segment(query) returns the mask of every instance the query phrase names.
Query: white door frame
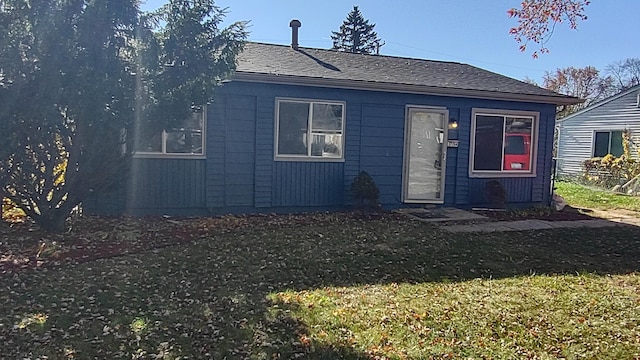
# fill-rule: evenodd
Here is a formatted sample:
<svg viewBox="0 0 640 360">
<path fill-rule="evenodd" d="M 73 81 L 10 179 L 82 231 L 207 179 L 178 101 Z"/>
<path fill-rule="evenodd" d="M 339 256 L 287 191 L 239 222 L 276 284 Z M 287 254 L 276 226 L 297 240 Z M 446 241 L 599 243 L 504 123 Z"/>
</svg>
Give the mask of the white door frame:
<svg viewBox="0 0 640 360">
<path fill-rule="evenodd" d="M 405 123 L 404 140 L 403 163 L 402 188 L 402 201 L 405 203 L 425 203 L 440 204 L 444 203 L 444 196 L 446 173 L 447 141 L 448 143 L 448 126 L 449 112 L 447 108 L 441 107 L 435 107 L 415 105 L 407 105 L 405 111 Z M 433 198 L 411 198 L 409 191 L 409 172 L 411 149 L 412 114 L 415 112 L 425 112 L 434 113 L 442 115 L 442 130 L 440 168 L 440 188 L 435 190 L 440 195 Z"/>
</svg>

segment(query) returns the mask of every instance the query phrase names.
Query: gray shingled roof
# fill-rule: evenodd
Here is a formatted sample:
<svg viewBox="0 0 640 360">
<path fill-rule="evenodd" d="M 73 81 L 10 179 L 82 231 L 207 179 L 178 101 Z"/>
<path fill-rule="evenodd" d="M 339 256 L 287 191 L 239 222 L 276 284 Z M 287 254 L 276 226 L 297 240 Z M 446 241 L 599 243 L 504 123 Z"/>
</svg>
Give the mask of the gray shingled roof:
<svg viewBox="0 0 640 360">
<path fill-rule="evenodd" d="M 270 82 L 345 88 L 456 96 L 512 100 L 560 104 L 568 104 L 580 102 L 577 98 L 563 95 L 514 79 L 469 65 L 460 63 L 376 55 L 366 55 L 311 48 L 300 48 L 295 50 L 288 46 L 248 42 L 238 60 L 237 72 L 232 80 Z"/>
</svg>

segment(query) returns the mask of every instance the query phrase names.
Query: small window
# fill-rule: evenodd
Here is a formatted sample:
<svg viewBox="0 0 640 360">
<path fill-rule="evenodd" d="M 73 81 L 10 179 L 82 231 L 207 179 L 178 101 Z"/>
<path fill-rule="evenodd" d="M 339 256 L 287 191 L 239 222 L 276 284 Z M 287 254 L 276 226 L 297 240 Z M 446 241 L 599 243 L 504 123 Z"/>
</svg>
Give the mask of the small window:
<svg viewBox="0 0 640 360">
<path fill-rule="evenodd" d="M 315 159 L 320 160 L 343 159 L 343 153 L 344 141 L 343 137 L 344 125 L 344 103 L 319 101 L 295 100 L 277 100 L 276 127 L 276 159 Z"/>
<path fill-rule="evenodd" d="M 150 137 L 145 139 L 138 140 L 136 155 L 156 155 L 179 156 L 204 156 L 205 140 L 204 132 L 206 117 L 204 109 L 203 110 L 195 112 L 181 124 L 177 127 L 165 130 Z"/>
<path fill-rule="evenodd" d="M 528 112 L 482 111 L 474 111 L 472 119 L 472 142 L 470 158 L 470 176 L 475 177 L 518 176 L 530 176 L 534 175 L 535 130 L 537 129 L 537 114 Z"/>
<path fill-rule="evenodd" d="M 622 142 L 623 144 L 623 131 L 595 131 L 594 136 L 593 157 L 603 157 L 609 154 L 611 154 L 616 157 L 620 157 L 624 153 Z"/>
</svg>

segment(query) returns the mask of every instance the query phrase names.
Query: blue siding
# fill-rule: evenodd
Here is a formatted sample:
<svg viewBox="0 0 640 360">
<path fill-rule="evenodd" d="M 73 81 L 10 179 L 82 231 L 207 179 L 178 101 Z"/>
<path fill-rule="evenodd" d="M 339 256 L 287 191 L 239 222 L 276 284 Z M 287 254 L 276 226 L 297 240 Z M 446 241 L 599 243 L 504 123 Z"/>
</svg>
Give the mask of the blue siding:
<svg viewBox="0 0 640 360">
<path fill-rule="evenodd" d="M 324 162 L 277 162 L 275 167 L 274 180 L 274 191 L 273 206 L 287 206 L 300 207 L 309 206 L 313 207 L 322 206 L 334 206 L 343 204 L 344 168 L 344 163 Z"/>
<path fill-rule="evenodd" d="M 205 191 L 206 165 L 206 160 L 158 158 L 134 158 L 128 176 L 117 184 L 85 201 L 83 205 L 86 212 L 91 214 L 108 215 L 116 215 L 127 214 L 139 216 L 144 215 L 156 215 L 165 214 L 177 216 L 207 215 Z"/>
<path fill-rule="evenodd" d="M 363 111 L 361 127 L 361 134 L 360 161 L 362 170 L 367 171 L 373 178 L 380 191 L 380 204 L 391 205 L 399 204 L 401 200 L 404 142 L 405 104 L 365 103 L 363 107 Z"/>
<path fill-rule="evenodd" d="M 256 118 L 256 98 L 252 96 L 235 95 L 231 96 L 219 95 L 211 106 L 209 111 L 207 132 L 208 136 L 207 175 L 207 207 L 211 209 L 240 206 L 254 207 L 255 169 L 255 159 L 256 153 L 255 140 Z"/>
<path fill-rule="evenodd" d="M 207 208 L 221 207 L 224 206 L 225 188 L 225 179 L 224 174 L 226 143 L 225 123 L 226 111 L 225 105 L 226 103 L 226 97 L 222 96 L 218 96 L 213 103 L 207 107 L 208 111 L 207 116 L 207 158 L 206 162 L 207 166 L 206 187 L 206 202 Z"/>
<path fill-rule="evenodd" d="M 255 174 L 256 178 L 255 195 L 255 204 L 256 208 L 268 208 L 272 206 L 274 169 L 273 164 L 275 127 L 274 123 L 275 119 L 275 92 L 270 96 L 259 96 L 257 100 L 256 123 L 256 167 Z"/>
<path fill-rule="evenodd" d="M 247 96 L 226 97 L 226 115 L 225 119 L 226 131 L 225 151 L 224 184 L 224 206 L 253 206 L 254 202 L 255 158 L 255 136 L 256 112 L 255 97 Z"/>
<path fill-rule="evenodd" d="M 553 146 L 556 114 L 554 113 L 542 113 L 540 118 L 545 117 L 541 122 L 538 154 L 537 152 L 539 169 L 537 169 L 538 175 L 532 185 L 533 191 L 532 198 L 532 202 L 540 202 L 544 204 L 550 204 L 551 198 L 551 176 L 553 169 Z M 544 127 L 546 124 L 546 130 Z"/>
<path fill-rule="evenodd" d="M 284 211 L 308 208 L 348 206 L 354 202 L 349 192 L 350 184 L 360 171 L 366 171 L 373 177 L 381 192 L 381 203 L 388 207 L 403 206 L 402 199 L 405 112 L 407 105 L 444 107 L 458 123 L 457 130 L 449 132 L 449 138 L 459 140 L 459 148 L 447 148 L 447 158 L 444 205 L 466 207 L 485 205 L 484 188 L 488 179 L 468 178 L 471 114 L 473 108 L 540 111 L 537 160 L 538 176 L 529 178 L 497 178 L 506 189 L 510 203 L 525 204 L 546 203 L 549 199 L 549 184 L 555 105 L 475 99 L 267 84 L 231 82 L 220 88 L 214 102 L 207 109 L 207 160 L 169 159 L 135 159 L 133 176 L 124 187 L 127 199 L 94 202 L 94 210 L 116 208 L 141 213 L 179 213 L 186 214 L 259 211 Z M 318 99 L 344 101 L 346 105 L 344 162 L 274 161 L 275 97 Z"/>
<path fill-rule="evenodd" d="M 353 203 L 353 198 L 350 192 L 350 187 L 353 180 L 361 171 L 360 163 L 361 145 L 361 131 L 362 105 L 355 103 L 353 104 L 348 104 L 346 109 L 345 132 L 345 152 L 344 175 L 344 185 L 343 190 L 344 202 L 348 204 Z"/>
<path fill-rule="evenodd" d="M 508 203 L 527 203 L 532 202 L 532 184 L 535 178 L 503 178 L 489 179 L 481 178 L 483 179 L 472 178 L 469 186 L 475 191 L 472 191 L 469 199 L 469 203 L 474 204 L 484 204 L 488 201 L 485 198 L 485 183 L 492 180 L 496 180 L 502 184 L 507 194 L 507 199 Z"/>
<path fill-rule="evenodd" d="M 444 199 L 447 204 L 451 203 L 460 206 L 465 206 L 470 204 L 469 194 L 470 192 L 470 178 L 468 177 L 470 146 L 471 116 L 472 112 L 472 107 L 459 108 L 458 133 L 459 146 L 456 151 L 457 156 L 455 161 L 456 165 L 455 176 L 455 188 L 454 199 Z M 447 178 L 446 186 L 450 184 L 451 180 Z M 447 176 L 452 176 L 449 172 Z"/>
<path fill-rule="evenodd" d="M 205 160 L 154 158 L 134 158 L 132 162 L 132 166 L 126 186 L 126 198 L 121 205 L 125 213 L 135 215 L 158 214 L 181 215 L 199 215 L 206 214 L 205 184 Z"/>
</svg>

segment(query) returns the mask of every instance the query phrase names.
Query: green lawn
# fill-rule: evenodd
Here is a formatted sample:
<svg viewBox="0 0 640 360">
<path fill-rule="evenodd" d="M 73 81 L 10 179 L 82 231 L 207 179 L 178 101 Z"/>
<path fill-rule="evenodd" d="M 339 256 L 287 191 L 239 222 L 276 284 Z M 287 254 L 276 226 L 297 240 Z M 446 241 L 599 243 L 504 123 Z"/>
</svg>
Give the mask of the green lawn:
<svg viewBox="0 0 640 360">
<path fill-rule="evenodd" d="M 568 182 L 557 182 L 555 185 L 557 193 L 563 197 L 569 204 L 575 207 L 583 207 L 603 210 L 616 209 L 623 209 L 635 211 L 640 211 L 640 197 L 629 196 L 622 194 L 597 190 L 585 187 L 584 186 Z"/>
<path fill-rule="evenodd" d="M 91 359 L 243 359 L 317 359 L 540 358 L 635 359 L 640 353 L 640 228 L 620 227 L 480 234 L 449 234 L 430 224 L 389 215 L 366 217 L 341 213 L 309 216 L 229 219 L 229 223 L 206 226 L 192 219 L 172 226 L 198 235 L 193 242 L 78 264 L 0 274 L 0 357 L 10 359 Z M 29 242 L 30 231 L 9 238 L 9 229 L 0 225 L 0 241 Z M 80 234 L 84 238 L 104 238 L 99 218 Z M 123 235 L 129 227 L 143 227 L 130 220 L 117 228 Z M 159 228 L 156 237 L 172 236 Z"/>
</svg>

